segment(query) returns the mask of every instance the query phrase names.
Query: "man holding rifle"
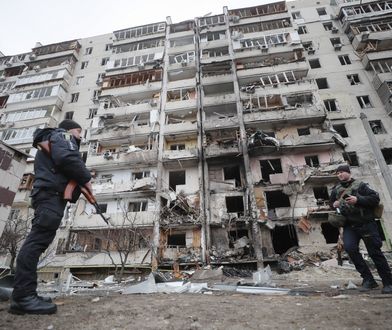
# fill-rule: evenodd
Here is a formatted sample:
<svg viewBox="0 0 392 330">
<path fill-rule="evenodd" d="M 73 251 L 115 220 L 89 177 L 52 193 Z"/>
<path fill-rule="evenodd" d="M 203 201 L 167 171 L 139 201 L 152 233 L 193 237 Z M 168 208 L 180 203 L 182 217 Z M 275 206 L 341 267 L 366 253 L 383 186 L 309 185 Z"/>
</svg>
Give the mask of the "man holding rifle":
<svg viewBox="0 0 392 330">
<path fill-rule="evenodd" d="M 54 314 L 57 310 L 57 306 L 48 298 L 37 296 L 37 266 L 40 256 L 53 241 L 62 218 L 67 201 L 64 197 L 65 188 L 70 181 L 75 182 L 86 190 L 92 195 L 91 176 L 80 156 L 79 149 L 82 128 L 78 123 L 72 120 L 67 119 L 62 121 L 56 129 L 51 128 L 37 129 L 34 134 L 33 146 L 39 149 L 36 155 L 34 165 L 35 179 L 31 196 L 32 200 L 32 206 L 35 211 L 31 230 L 24 243 L 17 257 L 17 265 L 12 296 L 11 306 L 9 312 L 16 314 Z M 80 189 L 78 194 L 73 194 L 72 202 L 76 201 L 80 193 Z"/>
</svg>

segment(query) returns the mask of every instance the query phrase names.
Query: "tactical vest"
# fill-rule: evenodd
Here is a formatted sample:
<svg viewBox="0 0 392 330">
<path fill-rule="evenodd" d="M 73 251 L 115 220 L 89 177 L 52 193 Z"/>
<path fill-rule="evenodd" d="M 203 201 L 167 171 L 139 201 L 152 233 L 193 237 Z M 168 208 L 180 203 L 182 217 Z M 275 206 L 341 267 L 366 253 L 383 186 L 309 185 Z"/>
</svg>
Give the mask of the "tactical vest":
<svg viewBox="0 0 392 330">
<path fill-rule="evenodd" d="M 336 194 L 336 199 L 340 201 L 340 208 L 341 214 L 345 216 L 347 220 L 348 224 L 362 224 L 370 221 L 374 219 L 374 214 L 373 209 L 364 208 L 359 206 L 347 204 L 344 196 L 351 195 L 355 196 L 362 182 L 358 180 L 354 180 L 348 188 L 343 187 L 340 182 L 335 188 Z"/>
</svg>

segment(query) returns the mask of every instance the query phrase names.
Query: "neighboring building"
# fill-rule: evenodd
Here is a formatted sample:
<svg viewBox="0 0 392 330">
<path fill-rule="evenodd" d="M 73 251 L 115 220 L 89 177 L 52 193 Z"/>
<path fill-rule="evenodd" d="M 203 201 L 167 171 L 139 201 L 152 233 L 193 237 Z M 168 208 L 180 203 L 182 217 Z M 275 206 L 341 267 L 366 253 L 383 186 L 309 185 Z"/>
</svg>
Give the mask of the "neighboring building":
<svg viewBox="0 0 392 330">
<path fill-rule="evenodd" d="M 119 262 L 116 243 L 130 242 L 129 267 L 167 266 L 206 263 L 254 264 L 273 260 L 293 246 L 299 246 L 308 252 L 328 248 L 337 241 L 338 231 L 327 223 L 329 191 L 336 182 L 334 171 L 340 163 L 349 162 L 355 177 L 367 182 L 379 191 L 385 206 L 384 220 L 391 216 L 390 169 L 392 162 L 391 112 L 392 72 L 392 4 L 387 1 L 300 1 L 282 1 L 250 8 L 224 9 L 222 14 L 175 23 L 170 20 L 124 29 L 105 35 L 49 45 L 36 45 L 31 53 L 0 58 L 0 105 L 2 112 L 3 140 L 31 154 L 32 133 L 36 127 L 54 126 L 64 118 L 74 119 L 86 128 L 81 153 L 94 175 L 94 191 L 101 207 L 112 220 L 109 228 L 84 199 L 66 210 L 62 227 L 56 238 L 57 253 L 51 265 L 52 272 L 68 266 L 75 272 L 87 267 L 97 270 Z M 381 219 L 380 226 L 389 245 L 392 225 Z M 376 139 L 376 147 L 370 143 L 367 127 Z M 362 111 L 369 120 L 359 118 Z M 30 164 L 26 172 L 33 172 Z"/>
</svg>

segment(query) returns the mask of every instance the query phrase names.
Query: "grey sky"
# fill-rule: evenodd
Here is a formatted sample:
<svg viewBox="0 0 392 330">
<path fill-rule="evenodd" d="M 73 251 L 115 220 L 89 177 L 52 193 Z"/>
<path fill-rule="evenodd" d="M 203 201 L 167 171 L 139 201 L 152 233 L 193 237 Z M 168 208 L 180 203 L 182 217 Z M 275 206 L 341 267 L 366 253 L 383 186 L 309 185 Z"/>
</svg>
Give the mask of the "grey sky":
<svg viewBox="0 0 392 330">
<path fill-rule="evenodd" d="M 125 0 L 113 0 L 109 1 L 95 0 L 38 0 L 34 1 L 28 0 L 2 0 L 0 27 L 0 51 L 7 55 L 13 55 L 31 51 L 37 41 L 48 44 L 73 39 L 82 38 L 109 33 L 115 30 L 161 21 L 165 21 L 166 17 L 170 15 L 174 23 L 208 14 L 221 14 L 225 5 L 230 9 L 241 8 L 274 2 L 278 0 L 193 0 L 189 1 L 183 0 L 144 0 L 139 1 Z"/>
</svg>

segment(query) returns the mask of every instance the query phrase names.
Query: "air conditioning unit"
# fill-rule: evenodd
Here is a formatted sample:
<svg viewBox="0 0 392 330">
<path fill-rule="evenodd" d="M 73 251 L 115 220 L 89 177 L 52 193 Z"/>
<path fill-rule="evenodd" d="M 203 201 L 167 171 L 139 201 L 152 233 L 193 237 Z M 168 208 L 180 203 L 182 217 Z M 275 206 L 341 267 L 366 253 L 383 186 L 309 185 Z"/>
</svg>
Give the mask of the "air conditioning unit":
<svg viewBox="0 0 392 330">
<path fill-rule="evenodd" d="M 111 160 L 109 159 L 113 159 L 113 157 L 112 152 L 108 151 L 105 151 L 103 155 L 104 159 Z"/>
<path fill-rule="evenodd" d="M 341 49 L 343 45 L 340 43 L 336 43 L 338 44 L 334 44 L 334 50 L 336 51 L 337 50 L 341 50 Z"/>
<path fill-rule="evenodd" d="M 269 49 L 268 45 L 262 45 L 258 47 L 260 48 L 258 49 L 261 49 L 261 52 L 264 53 L 268 52 L 268 47 Z"/>
<path fill-rule="evenodd" d="M 37 56 L 35 56 L 37 55 L 33 53 L 29 55 L 29 59 L 32 60 L 36 59 Z"/>
<path fill-rule="evenodd" d="M 313 47 L 309 47 L 307 48 L 307 52 L 309 55 L 313 55 L 315 53 L 315 49 Z"/>
<path fill-rule="evenodd" d="M 337 27 L 332 27 L 331 32 L 334 34 L 338 33 L 339 31 Z"/>
</svg>

